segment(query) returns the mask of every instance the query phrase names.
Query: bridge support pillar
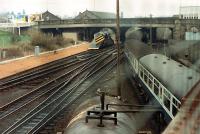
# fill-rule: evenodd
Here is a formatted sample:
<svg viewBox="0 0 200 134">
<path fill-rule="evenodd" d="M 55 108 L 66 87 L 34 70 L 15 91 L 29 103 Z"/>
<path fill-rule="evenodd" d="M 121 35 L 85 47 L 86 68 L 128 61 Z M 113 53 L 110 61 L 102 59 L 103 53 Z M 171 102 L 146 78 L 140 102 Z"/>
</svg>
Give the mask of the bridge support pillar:
<svg viewBox="0 0 200 134">
<path fill-rule="evenodd" d="M 84 28 L 83 31 L 84 35 L 83 36 L 83 40 L 88 41 L 90 40 L 90 28 Z"/>
<path fill-rule="evenodd" d="M 184 39 L 185 35 L 185 33 L 186 29 L 185 31 L 186 27 L 185 29 L 186 26 L 181 25 L 181 20 L 175 20 L 175 26 L 173 30 L 173 38 L 176 40 L 180 40 Z"/>
</svg>

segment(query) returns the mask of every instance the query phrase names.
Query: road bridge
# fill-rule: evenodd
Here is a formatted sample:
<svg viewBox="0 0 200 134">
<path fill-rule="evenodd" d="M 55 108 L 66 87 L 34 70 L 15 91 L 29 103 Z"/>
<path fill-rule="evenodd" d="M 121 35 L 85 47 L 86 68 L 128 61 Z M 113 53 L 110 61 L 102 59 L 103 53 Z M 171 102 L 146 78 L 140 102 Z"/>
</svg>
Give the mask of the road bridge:
<svg viewBox="0 0 200 134">
<path fill-rule="evenodd" d="M 156 28 L 168 28 L 172 31 L 173 35 L 173 39 L 184 39 L 185 33 L 185 32 L 190 31 L 194 27 L 198 29 L 200 29 L 200 27 L 199 20 L 195 19 L 180 19 L 176 17 L 160 17 L 156 18 L 121 18 L 120 21 L 121 33 L 121 37 L 125 36 L 125 33 L 129 28 L 134 27 L 138 27 L 148 29 L 152 28 L 155 31 Z M 90 39 L 94 33 L 103 28 L 109 28 L 113 29 L 114 32 L 115 30 L 116 24 L 116 20 L 114 19 L 68 19 L 66 20 L 58 20 L 44 21 L 38 22 L 38 28 L 42 30 L 47 31 L 49 30 L 54 32 L 54 33 L 58 32 L 69 31 L 75 31 L 80 32 L 86 36 L 85 38 L 89 37 Z"/>
<path fill-rule="evenodd" d="M 87 40 L 91 40 L 93 37 L 94 33 L 98 32 L 102 29 L 105 28 L 109 28 L 116 32 L 116 21 L 113 17 L 113 19 L 76 19 L 58 20 L 44 21 L 38 22 L 38 28 L 46 32 L 51 32 L 55 34 L 59 34 L 65 32 L 76 32 L 78 35 L 79 39 Z M 150 27 L 154 28 L 163 27 L 174 29 L 175 25 L 174 24 L 174 18 L 156 18 L 152 19 L 148 18 L 122 18 L 124 19 L 120 19 L 120 25 L 121 37 L 120 35 L 122 42 L 125 38 L 125 34 L 128 29 L 132 27 L 139 27 L 147 29 L 146 31 L 149 31 Z"/>
<path fill-rule="evenodd" d="M 31 22 L 24 22 L 22 23 L 0 23 L 0 30 L 3 31 L 10 31 L 11 32 L 18 31 L 19 36 L 21 32 L 21 28 L 24 29 L 22 28 L 27 28 L 37 25 L 37 23 Z"/>
<path fill-rule="evenodd" d="M 15 27 L 13 28 L 18 27 L 16 28 L 21 27 L 29 27 L 35 25 L 37 25 L 37 23 L 31 22 L 32 23 L 26 22 L 28 23 L 0 23 L 0 28 L 11 28 Z"/>
<path fill-rule="evenodd" d="M 64 32 L 72 32 L 77 33 L 77 34 L 80 38 L 81 39 L 86 40 L 90 40 L 93 38 L 93 34 L 100 31 L 103 28 L 109 28 L 113 30 L 115 33 L 116 29 L 116 21 L 113 17 L 112 19 L 74 19 L 58 20 L 40 21 L 36 23 L 21 23 L 13 24 L 11 23 L 7 24 L 3 23 L 5 24 L 0 23 L 0 28 L 13 28 L 13 27 L 18 29 L 22 27 L 32 27 L 37 28 L 45 32 L 50 32 L 54 34 L 54 35 L 58 34 L 62 34 Z M 121 40 L 125 39 L 125 34 L 128 29 L 132 27 L 138 27 L 144 29 L 149 35 L 151 27 L 153 32 L 153 37 L 155 37 L 156 32 L 155 32 L 157 28 L 169 28 L 172 32 L 172 37 L 177 40 L 184 39 L 185 35 L 185 32 L 191 32 L 193 28 L 194 29 L 200 30 L 200 24 L 198 19 L 180 19 L 176 17 L 159 17 L 155 18 L 156 17 L 152 18 L 122 18 L 121 17 L 120 22 Z"/>
<path fill-rule="evenodd" d="M 43 29 L 48 28 L 62 28 L 87 27 L 116 27 L 116 20 L 114 19 L 85 19 L 81 20 L 77 19 L 70 19 L 66 20 L 56 20 L 39 22 L 39 28 Z M 122 18 L 124 19 L 120 19 L 120 27 L 163 27 L 174 28 L 175 25 L 174 24 L 175 18 L 156 18 L 152 19 L 148 18 Z"/>
</svg>

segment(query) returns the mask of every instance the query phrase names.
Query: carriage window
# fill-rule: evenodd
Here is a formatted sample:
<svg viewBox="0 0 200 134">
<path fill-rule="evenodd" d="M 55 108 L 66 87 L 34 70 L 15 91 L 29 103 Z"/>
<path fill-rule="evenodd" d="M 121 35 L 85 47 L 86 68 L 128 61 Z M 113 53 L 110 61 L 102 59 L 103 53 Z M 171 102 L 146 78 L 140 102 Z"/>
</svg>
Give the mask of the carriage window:
<svg viewBox="0 0 200 134">
<path fill-rule="evenodd" d="M 169 92 L 165 89 L 164 91 L 164 95 L 170 99 L 170 93 L 167 93 Z"/>
<path fill-rule="evenodd" d="M 148 80 L 148 77 L 145 73 L 144 75 L 144 80 L 147 84 Z"/>
<path fill-rule="evenodd" d="M 147 75 L 148 75 L 148 73 L 146 69 L 144 69 L 144 74 Z"/>
<path fill-rule="evenodd" d="M 149 83 L 148 84 L 151 89 L 152 89 L 153 85 L 152 87 L 153 83 L 151 79 L 149 79 Z"/>
<path fill-rule="evenodd" d="M 174 104 L 176 108 L 180 108 L 180 104 L 178 102 L 174 97 L 173 99 L 173 106 Z"/>
<path fill-rule="evenodd" d="M 172 108 L 172 113 L 174 117 L 177 113 L 178 111 L 178 110 L 174 105 Z"/>
<path fill-rule="evenodd" d="M 154 80 L 155 86 L 159 87 L 159 82 L 156 80 Z"/>
<path fill-rule="evenodd" d="M 170 100 L 164 96 L 164 104 L 166 108 L 170 111 Z"/>
<path fill-rule="evenodd" d="M 149 79 L 153 81 L 153 76 L 152 78 L 151 74 L 149 74 Z"/>
<path fill-rule="evenodd" d="M 154 92 L 158 97 L 159 91 L 159 87 L 155 86 L 154 88 Z"/>
</svg>

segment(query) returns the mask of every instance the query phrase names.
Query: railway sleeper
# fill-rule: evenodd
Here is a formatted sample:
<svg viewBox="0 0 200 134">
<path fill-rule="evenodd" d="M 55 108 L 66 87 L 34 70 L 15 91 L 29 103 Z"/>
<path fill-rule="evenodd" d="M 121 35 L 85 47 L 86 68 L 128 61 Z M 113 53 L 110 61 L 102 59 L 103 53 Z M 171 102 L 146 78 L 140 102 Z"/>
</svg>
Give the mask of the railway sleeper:
<svg viewBox="0 0 200 134">
<path fill-rule="evenodd" d="M 19 129 L 21 130 L 17 130 L 16 133 L 17 134 L 27 133 L 29 131 L 26 129 Z"/>
<path fill-rule="evenodd" d="M 26 130 L 27 131 L 33 127 L 29 125 L 26 126 L 24 126 L 23 125 L 22 130 Z"/>
<path fill-rule="evenodd" d="M 29 122 L 28 124 L 32 126 L 34 126 L 38 123 L 34 122 Z"/>
<path fill-rule="evenodd" d="M 41 120 L 36 118 L 35 118 L 31 120 L 33 121 L 31 122 L 35 122 L 37 123 Z"/>
<path fill-rule="evenodd" d="M 43 130 L 38 133 L 40 134 L 46 134 L 50 133 L 46 130 Z"/>
<path fill-rule="evenodd" d="M 44 116 L 40 116 L 42 115 L 38 116 L 34 119 L 36 119 L 40 120 L 46 117 Z"/>
<path fill-rule="evenodd" d="M 47 130 L 52 130 L 54 126 L 49 126 L 49 125 L 45 127 L 45 130 L 49 131 Z"/>
<path fill-rule="evenodd" d="M 56 125 L 53 123 L 49 123 L 48 126 L 50 126 L 54 127 Z"/>
</svg>

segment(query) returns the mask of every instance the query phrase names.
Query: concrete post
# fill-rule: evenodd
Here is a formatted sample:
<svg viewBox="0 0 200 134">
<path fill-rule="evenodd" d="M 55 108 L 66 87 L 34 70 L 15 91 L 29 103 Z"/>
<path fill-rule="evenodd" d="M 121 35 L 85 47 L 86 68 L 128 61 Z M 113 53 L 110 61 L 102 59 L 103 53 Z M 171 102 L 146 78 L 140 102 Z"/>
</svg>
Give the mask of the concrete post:
<svg viewBox="0 0 200 134">
<path fill-rule="evenodd" d="M 21 34 L 21 30 L 19 26 L 18 28 L 18 34 L 20 37 Z"/>
<path fill-rule="evenodd" d="M 15 29 L 13 25 L 12 30 L 13 35 L 15 33 Z"/>
<path fill-rule="evenodd" d="M 6 57 L 6 52 L 7 51 L 3 50 L 2 57 L 4 60 Z"/>
<path fill-rule="evenodd" d="M 0 50 L 0 61 L 2 58 L 2 50 Z"/>
<path fill-rule="evenodd" d="M 35 46 L 35 56 L 39 56 L 40 52 L 40 50 L 39 46 Z"/>
</svg>

